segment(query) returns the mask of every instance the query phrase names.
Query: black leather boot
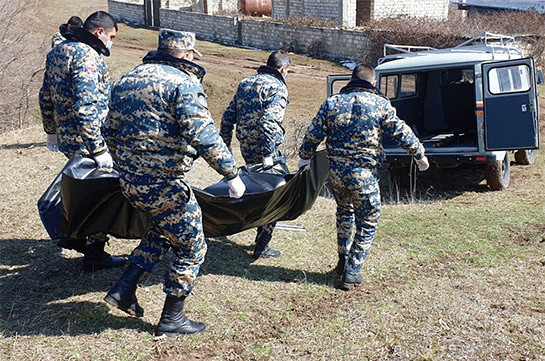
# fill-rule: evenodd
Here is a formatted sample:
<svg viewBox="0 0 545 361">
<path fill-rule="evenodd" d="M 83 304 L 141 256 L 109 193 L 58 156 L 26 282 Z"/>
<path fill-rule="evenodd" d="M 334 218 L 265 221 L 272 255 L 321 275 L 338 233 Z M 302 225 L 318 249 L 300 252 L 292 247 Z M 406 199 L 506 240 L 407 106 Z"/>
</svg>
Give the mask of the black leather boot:
<svg viewBox="0 0 545 361">
<path fill-rule="evenodd" d="M 268 245 L 270 243 L 272 236 L 272 231 L 270 234 L 267 230 L 272 226 L 270 225 L 266 227 L 258 227 L 257 231 L 255 249 L 254 247 L 253 257 L 254 259 L 263 258 L 276 258 L 281 255 L 281 251 L 270 248 Z"/>
<path fill-rule="evenodd" d="M 58 246 L 63 248 L 68 249 L 74 250 L 81 253 L 85 253 L 86 245 L 87 240 L 85 238 L 73 239 L 68 238 L 58 239 L 57 244 Z"/>
<path fill-rule="evenodd" d="M 195 322 L 188 319 L 183 312 L 184 302 L 186 297 L 183 296 L 179 298 L 171 295 L 167 295 L 161 317 L 160 321 L 155 331 L 155 335 L 157 338 L 170 337 L 178 335 L 188 335 L 201 332 L 205 329 L 205 324 L 201 322 Z"/>
<path fill-rule="evenodd" d="M 335 270 L 337 274 L 342 275 L 344 274 L 346 266 L 347 259 L 347 255 L 339 253 L 338 256 L 339 256 L 337 266 L 336 264 Z"/>
<path fill-rule="evenodd" d="M 145 271 L 133 263 L 129 263 L 128 267 L 122 275 L 118 282 L 107 294 L 104 299 L 105 302 L 116 307 L 132 316 L 139 317 L 143 317 L 144 311 L 142 307 L 138 303 L 136 295 L 136 290 L 138 281 L 145 272 Z"/>
<path fill-rule="evenodd" d="M 257 243 L 254 249 L 253 256 L 254 259 L 263 258 L 277 258 L 281 255 L 281 251 L 273 249 L 266 245 L 264 247 L 259 245 Z"/>
<path fill-rule="evenodd" d="M 363 277 L 359 274 L 352 274 L 345 272 L 342 279 L 342 284 L 341 288 L 344 290 L 352 290 L 357 287 L 361 285 L 363 282 Z"/>
<path fill-rule="evenodd" d="M 104 269 L 116 268 L 121 267 L 127 262 L 126 258 L 122 257 L 114 257 L 104 251 L 105 243 L 104 241 L 96 241 L 86 246 L 84 252 L 83 265 L 82 269 L 86 272 L 92 272 Z"/>
</svg>

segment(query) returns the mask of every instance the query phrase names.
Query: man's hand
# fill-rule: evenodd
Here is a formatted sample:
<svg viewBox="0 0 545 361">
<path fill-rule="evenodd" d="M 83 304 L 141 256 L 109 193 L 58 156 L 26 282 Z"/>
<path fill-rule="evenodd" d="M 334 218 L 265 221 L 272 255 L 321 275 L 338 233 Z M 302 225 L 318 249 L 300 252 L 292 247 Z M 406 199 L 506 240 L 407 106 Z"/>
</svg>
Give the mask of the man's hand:
<svg viewBox="0 0 545 361">
<path fill-rule="evenodd" d="M 246 189 L 246 188 L 240 177 L 240 176 L 237 175 L 236 177 L 232 179 L 227 182 L 229 187 L 229 195 L 231 198 L 235 198 L 237 199 L 241 197 L 244 193 Z"/>
<path fill-rule="evenodd" d="M 298 169 L 308 170 L 310 167 L 310 159 L 300 159 L 298 163 Z"/>
<path fill-rule="evenodd" d="M 418 166 L 418 167 L 420 171 L 424 171 L 428 169 L 429 167 L 429 162 L 426 156 L 425 155 L 422 159 L 416 160 L 415 161 Z"/>
<path fill-rule="evenodd" d="M 267 157 L 263 157 L 262 166 L 263 164 L 263 169 L 268 169 L 273 167 L 274 163 L 272 155 Z"/>
<path fill-rule="evenodd" d="M 99 168 L 110 169 L 110 171 L 113 167 L 113 160 L 109 152 L 106 152 L 94 157 L 93 157 Z"/>
<path fill-rule="evenodd" d="M 58 147 L 58 138 L 56 134 L 47 134 L 46 146 L 48 150 L 53 151 L 51 152 L 56 152 L 59 150 Z"/>
</svg>

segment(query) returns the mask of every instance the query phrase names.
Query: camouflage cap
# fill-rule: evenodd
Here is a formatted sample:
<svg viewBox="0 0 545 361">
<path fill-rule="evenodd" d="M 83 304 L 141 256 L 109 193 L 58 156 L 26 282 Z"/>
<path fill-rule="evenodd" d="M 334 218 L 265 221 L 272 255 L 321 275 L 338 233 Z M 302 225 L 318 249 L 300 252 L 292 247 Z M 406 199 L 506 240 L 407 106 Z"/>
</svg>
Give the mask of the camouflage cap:
<svg viewBox="0 0 545 361">
<path fill-rule="evenodd" d="M 159 33 L 158 48 L 159 50 L 163 49 L 180 50 L 191 50 L 195 52 L 198 56 L 203 56 L 195 47 L 196 40 L 195 37 L 195 33 L 191 32 L 185 32 L 169 29 L 161 29 Z"/>
</svg>

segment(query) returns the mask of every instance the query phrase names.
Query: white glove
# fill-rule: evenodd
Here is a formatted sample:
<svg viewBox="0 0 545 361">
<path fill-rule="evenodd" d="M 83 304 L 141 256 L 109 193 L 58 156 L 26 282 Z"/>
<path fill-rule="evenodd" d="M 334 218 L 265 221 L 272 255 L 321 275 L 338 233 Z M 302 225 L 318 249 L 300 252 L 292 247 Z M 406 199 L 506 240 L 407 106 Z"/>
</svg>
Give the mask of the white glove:
<svg viewBox="0 0 545 361">
<path fill-rule="evenodd" d="M 106 152 L 99 155 L 93 157 L 99 168 L 112 169 L 113 167 L 113 160 L 109 152 Z"/>
<path fill-rule="evenodd" d="M 229 187 L 229 195 L 231 198 L 235 198 L 237 199 L 243 196 L 244 192 L 245 192 L 246 188 L 240 177 L 240 176 L 237 175 L 236 177 L 232 179 L 227 182 Z"/>
<path fill-rule="evenodd" d="M 415 161 L 418 166 L 418 167 L 420 171 L 424 171 L 428 169 L 429 167 L 429 162 L 426 156 L 425 155 L 422 159 L 416 160 Z"/>
<path fill-rule="evenodd" d="M 274 163 L 272 155 L 267 157 L 263 157 L 263 159 L 262 163 L 263 169 L 267 169 L 273 167 Z"/>
<path fill-rule="evenodd" d="M 310 167 L 310 159 L 300 159 L 298 163 L 298 169 L 308 170 Z"/>
<path fill-rule="evenodd" d="M 47 138 L 46 145 L 47 149 L 53 152 L 57 152 L 59 150 L 58 147 L 58 138 L 56 134 L 47 134 Z"/>
</svg>

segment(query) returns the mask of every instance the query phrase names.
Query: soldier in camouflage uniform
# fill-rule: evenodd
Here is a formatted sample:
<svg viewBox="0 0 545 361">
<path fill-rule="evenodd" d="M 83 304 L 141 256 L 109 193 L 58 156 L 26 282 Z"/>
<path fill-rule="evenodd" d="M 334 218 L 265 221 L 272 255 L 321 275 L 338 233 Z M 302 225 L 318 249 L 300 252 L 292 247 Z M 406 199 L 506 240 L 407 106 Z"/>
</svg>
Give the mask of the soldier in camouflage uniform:
<svg viewBox="0 0 545 361">
<path fill-rule="evenodd" d="M 326 146 L 330 167 L 330 181 L 337 205 L 337 233 L 339 260 L 336 270 L 342 277 L 342 288 L 348 290 L 360 285 L 364 278 L 359 274 L 374 238 L 380 214 L 380 197 L 378 181 L 378 168 L 384 159 L 384 151 L 382 145 L 383 134 L 390 136 L 399 146 L 404 148 L 415 160 L 421 170 L 426 170 L 429 165 L 424 153 L 424 147 L 404 121 L 400 120 L 390 102 L 375 86 L 376 82 L 374 69 L 366 65 L 358 65 L 353 71 L 351 81 L 339 93 L 328 98 L 322 105 L 309 127 L 299 151 L 300 160 L 299 167 L 306 167 L 318 145 L 326 138 Z M 354 235 L 354 222 L 356 230 Z"/>
<path fill-rule="evenodd" d="M 59 31 L 52 36 L 51 43 L 51 48 L 53 48 L 67 39 L 62 35 L 62 34 L 73 27 L 75 28 L 77 27 L 81 27 L 83 26 L 83 22 L 81 18 L 77 16 L 72 16 L 68 21 L 66 24 L 62 24 L 59 28 Z"/>
<path fill-rule="evenodd" d="M 59 150 L 68 158 L 78 155 L 93 158 L 99 167 L 112 168 L 113 162 L 101 133 L 101 127 L 107 115 L 110 90 L 110 77 L 108 68 L 101 55 L 109 56 L 111 44 L 117 33 L 117 25 L 111 14 L 100 11 L 92 14 L 88 17 L 82 27 L 73 26 L 63 33 L 67 40 L 52 49 L 47 55 L 45 75 L 39 97 L 44 130 L 47 134 L 47 148 L 53 151 Z M 97 234 L 81 240 L 60 240 L 58 245 L 68 248 L 72 248 L 84 253 L 83 269 L 89 271 L 122 266 L 126 260 L 120 257 L 112 257 L 103 250 L 108 237 L 102 234 Z"/>
<path fill-rule="evenodd" d="M 285 81 L 290 63 L 289 56 L 283 51 L 271 53 L 265 66 L 258 67 L 257 74 L 245 79 L 239 84 L 236 94 L 223 115 L 221 124 L 220 133 L 225 143 L 229 146 L 231 145 L 233 131 L 236 124 L 236 136 L 239 142 L 242 155 L 247 164 L 253 164 L 262 163 L 265 170 L 280 162 L 284 163 L 284 169 L 287 169 L 285 162 L 279 151 L 279 147 L 284 141 L 284 130 L 281 124 L 283 120 L 286 107 L 289 102 L 287 85 Z M 269 245 L 276 222 L 257 228 L 256 243 L 253 254 L 253 258 L 266 257 L 279 257 L 282 252 L 270 248 Z"/>
<path fill-rule="evenodd" d="M 207 248 L 203 232 L 201 210 L 184 174 L 191 169 L 195 159 L 202 155 L 209 165 L 228 180 L 230 197 L 239 198 L 244 193 L 245 187 L 239 176 L 235 161 L 214 125 L 207 106 L 206 96 L 201 82 L 206 70 L 192 62 L 194 54 L 201 55 L 195 48 L 195 33 L 161 29 L 158 50 L 149 52 L 143 59 L 143 63 L 130 71 L 117 81 L 113 88 L 108 119 L 104 127 L 105 134 L 118 164 L 122 191 L 132 205 L 146 213 L 152 220 L 152 228 L 142 239 L 141 244 L 131 253 L 129 266 L 119 281 L 105 297 L 105 301 L 132 315 L 143 316 L 143 309 L 138 305 L 135 292 L 139 279 L 145 271 L 149 272 L 171 247 L 176 255 L 166 276 L 163 289 L 167 295 L 162 315 L 155 333 L 158 337 L 201 332 L 205 327 L 204 323 L 191 321 L 183 313 L 184 300 L 192 291 Z"/>
</svg>

